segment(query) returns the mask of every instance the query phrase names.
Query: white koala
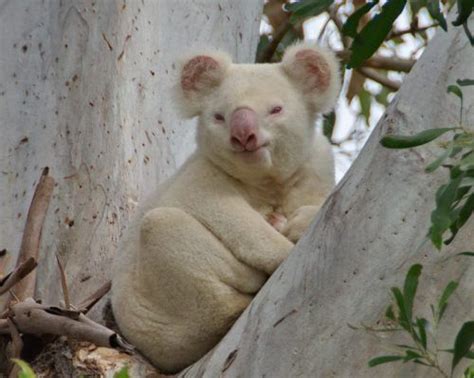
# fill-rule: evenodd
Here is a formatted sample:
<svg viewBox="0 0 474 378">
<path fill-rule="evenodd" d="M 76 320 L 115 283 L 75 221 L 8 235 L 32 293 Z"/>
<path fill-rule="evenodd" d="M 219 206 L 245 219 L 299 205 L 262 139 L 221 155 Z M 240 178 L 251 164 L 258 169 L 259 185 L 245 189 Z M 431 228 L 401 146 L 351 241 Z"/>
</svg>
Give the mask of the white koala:
<svg viewBox="0 0 474 378">
<path fill-rule="evenodd" d="M 188 117 L 198 116 L 197 150 L 177 173 L 157 189 L 155 194 L 141 205 L 134 220 L 124 235 L 114 267 L 112 294 L 112 306 L 116 321 L 124 336 L 164 372 L 177 372 L 200 358 L 220 340 L 243 311 L 268 278 L 287 256 L 308 225 L 334 185 L 334 168 L 329 143 L 315 132 L 315 120 L 318 114 L 329 110 L 334 104 L 340 88 L 338 65 L 332 53 L 310 44 L 303 43 L 288 48 L 280 64 L 232 64 L 228 56 L 221 53 L 195 56 L 187 61 L 182 68 L 180 86 L 182 94 L 181 104 Z"/>
</svg>

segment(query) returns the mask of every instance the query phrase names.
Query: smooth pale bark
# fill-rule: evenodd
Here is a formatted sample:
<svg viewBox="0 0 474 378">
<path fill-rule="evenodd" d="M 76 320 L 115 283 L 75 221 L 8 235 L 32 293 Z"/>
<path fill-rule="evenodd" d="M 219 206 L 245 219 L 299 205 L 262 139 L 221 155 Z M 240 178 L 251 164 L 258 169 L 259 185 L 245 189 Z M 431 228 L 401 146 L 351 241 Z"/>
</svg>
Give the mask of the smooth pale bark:
<svg viewBox="0 0 474 378">
<path fill-rule="evenodd" d="M 130 1 L 108 0 L 94 2 L 83 0 L 17 1 L 9 0 L 0 2 L 0 249 L 6 248 L 9 253 L 2 261 L 2 272 L 10 271 L 16 260 L 26 215 L 35 186 L 43 167 L 48 166 L 57 183 L 43 232 L 38 277 L 37 296 L 47 303 L 56 303 L 62 296 L 55 254 L 60 255 L 65 265 L 72 303 L 76 303 L 90 294 L 110 278 L 110 267 L 119 237 L 138 201 L 178 167 L 194 148 L 194 123 L 178 121 L 172 97 L 179 69 L 177 58 L 196 46 L 228 50 L 238 62 L 253 62 L 257 42 L 263 1 L 203 0 Z"/>
<path fill-rule="evenodd" d="M 437 373 L 420 365 L 395 363 L 369 369 L 367 363 L 372 356 L 394 353 L 393 342 L 408 343 L 409 339 L 385 332 L 383 338 L 351 329 L 348 325 L 380 325 L 391 299 L 390 287 L 403 285 L 405 274 L 413 263 L 421 262 L 424 266 L 416 306 L 416 312 L 431 320 L 429 304 L 436 302 L 449 280 L 460 280 L 460 287 L 450 301 L 438 338 L 440 348 L 452 348 L 455 334 L 463 322 L 474 318 L 472 295 L 474 287 L 472 258 L 460 257 L 445 260 L 447 255 L 474 248 L 473 223 L 465 225 L 453 244 L 437 253 L 429 242 L 423 243 L 429 225 L 430 213 L 434 207 L 434 192 L 447 178 L 447 171 L 442 169 L 433 174 L 424 174 L 424 168 L 441 150 L 433 143 L 425 147 L 411 150 L 387 150 L 379 145 L 380 138 L 387 133 L 415 133 L 425 129 L 457 125 L 459 117 L 459 100 L 446 92 L 446 87 L 459 79 L 474 77 L 474 52 L 462 29 L 450 27 L 449 33 L 440 31 L 431 42 L 382 118 L 357 160 L 327 201 L 311 227 L 290 256 L 274 274 L 220 344 L 199 362 L 183 372 L 180 376 L 271 377 L 309 376 L 320 377 L 433 377 Z M 465 125 L 474 126 L 474 87 L 464 87 Z M 472 17 L 469 26 L 474 29 Z"/>
</svg>

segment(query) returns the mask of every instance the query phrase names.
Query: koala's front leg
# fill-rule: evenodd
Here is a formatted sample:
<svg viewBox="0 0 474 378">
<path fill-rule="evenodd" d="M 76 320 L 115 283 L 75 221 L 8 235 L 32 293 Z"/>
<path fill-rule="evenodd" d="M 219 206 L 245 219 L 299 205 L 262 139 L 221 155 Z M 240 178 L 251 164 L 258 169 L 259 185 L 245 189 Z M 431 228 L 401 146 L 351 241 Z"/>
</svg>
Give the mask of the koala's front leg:
<svg viewBox="0 0 474 378">
<path fill-rule="evenodd" d="M 321 206 L 302 206 L 293 212 L 289 218 L 287 223 L 283 228 L 281 232 L 284 235 L 290 240 L 296 243 L 307 229 L 319 210 Z"/>
</svg>

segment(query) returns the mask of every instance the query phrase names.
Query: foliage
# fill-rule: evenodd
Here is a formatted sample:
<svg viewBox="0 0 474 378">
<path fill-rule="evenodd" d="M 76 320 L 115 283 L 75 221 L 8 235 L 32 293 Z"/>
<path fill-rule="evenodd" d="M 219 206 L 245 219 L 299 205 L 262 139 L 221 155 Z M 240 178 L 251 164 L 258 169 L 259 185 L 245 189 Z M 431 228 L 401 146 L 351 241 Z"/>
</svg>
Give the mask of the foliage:
<svg viewBox="0 0 474 378">
<path fill-rule="evenodd" d="M 12 359 L 12 360 L 20 369 L 18 376 L 18 378 L 36 378 L 36 375 L 28 363 L 22 360 L 18 359 Z"/>
<path fill-rule="evenodd" d="M 446 91 L 458 97 L 460 101 L 460 118 L 458 127 L 431 129 L 411 136 L 399 135 L 391 135 L 383 137 L 380 142 L 384 147 L 397 149 L 414 147 L 426 144 L 447 133 L 452 132 L 452 139 L 442 144 L 444 151 L 432 162 L 426 168 L 427 173 L 432 172 L 442 166 L 449 169 L 449 180 L 437 190 L 435 198 L 436 206 L 431 215 L 431 226 L 428 232 L 428 236 L 437 249 L 441 249 L 445 232 L 450 231 L 452 235 L 444 241 L 444 245 L 452 242 L 458 232 L 464 225 L 474 210 L 474 133 L 464 127 L 462 120 L 463 108 L 463 93 L 460 86 L 474 85 L 474 80 L 457 80 L 457 85 L 449 85 Z M 427 337 L 427 330 L 431 329 L 429 321 L 421 318 L 412 319 L 412 309 L 422 265 L 417 264 L 411 267 L 406 277 L 403 295 L 399 288 L 391 288 L 397 308 L 396 316 L 391 305 L 386 313 L 386 317 L 402 330 L 409 334 L 413 342 L 411 346 L 403 345 L 399 346 L 405 354 L 376 357 L 369 361 L 369 366 L 375 366 L 384 363 L 396 361 L 411 361 L 435 368 L 445 377 L 449 376 L 440 366 L 438 359 L 438 352 L 436 338 L 436 331 L 432 332 L 433 345 L 430 349 Z M 473 358 L 474 354 L 471 350 L 474 340 L 474 321 L 468 321 L 463 324 L 457 334 L 452 349 L 441 350 L 453 354 L 451 365 L 451 377 L 455 368 L 463 358 Z M 448 305 L 448 300 L 458 286 L 457 282 L 451 281 L 445 288 L 436 306 L 431 305 L 434 328 L 440 323 Z M 464 370 L 464 377 L 474 377 L 474 364 Z M 474 252 L 467 251 L 457 254 L 461 256 L 474 256 Z M 450 164 L 443 164 L 448 160 Z"/>
<path fill-rule="evenodd" d="M 114 378 L 129 378 L 129 375 L 128 368 L 129 367 L 125 366 L 124 367 L 120 369 L 117 373 L 114 374 Z"/>
</svg>

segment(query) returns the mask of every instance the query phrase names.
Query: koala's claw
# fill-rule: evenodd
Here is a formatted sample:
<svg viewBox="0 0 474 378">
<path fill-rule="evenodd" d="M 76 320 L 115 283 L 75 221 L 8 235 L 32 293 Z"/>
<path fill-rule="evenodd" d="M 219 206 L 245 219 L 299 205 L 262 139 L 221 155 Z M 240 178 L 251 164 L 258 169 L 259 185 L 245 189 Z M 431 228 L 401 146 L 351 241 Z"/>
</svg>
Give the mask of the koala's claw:
<svg viewBox="0 0 474 378">
<path fill-rule="evenodd" d="M 319 209 L 319 206 L 302 206 L 293 212 L 285 226 L 281 231 L 281 233 L 294 243 L 298 241 L 309 226 L 316 214 Z"/>
<path fill-rule="evenodd" d="M 282 232 L 287 223 L 287 218 L 283 215 L 282 214 L 277 212 L 273 212 L 273 213 L 268 214 L 266 218 L 268 223 L 274 227 L 278 232 Z"/>
</svg>

